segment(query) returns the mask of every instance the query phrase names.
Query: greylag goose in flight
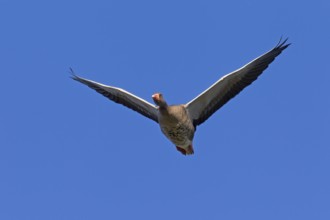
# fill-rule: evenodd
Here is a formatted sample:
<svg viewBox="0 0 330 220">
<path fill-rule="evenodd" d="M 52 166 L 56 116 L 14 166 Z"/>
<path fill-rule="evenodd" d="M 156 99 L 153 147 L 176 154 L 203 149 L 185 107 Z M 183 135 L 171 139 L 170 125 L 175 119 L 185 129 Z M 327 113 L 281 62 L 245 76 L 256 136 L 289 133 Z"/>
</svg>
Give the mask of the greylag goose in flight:
<svg viewBox="0 0 330 220">
<path fill-rule="evenodd" d="M 185 155 L 190 155 L 194 153 L 193 147 L 192 143 L 196 127 L 204 122 L 214 113 L 236 95 L 258 78 L 258 77 L 279 54 L 290 45 L 286 43 L 287 39 L 282 42 L 281 40 L 274 48 L 257 58 L 240 68 L 224 76 L 195 98 L 186 104 L 178 105 L 168 105 L 161 93 L 155 93 L 152 97 L 154 105 L 139 97 L 120 88 L 109 86 L 103 84 L 79 77 L 71 70 L 73 79 L 82 83 L 95 90 L 102 95 L 115 102 L 123 105 L 133 110 L 158 123 L 162 132 L 176 147 L 178 151 Z"/>
</svg>

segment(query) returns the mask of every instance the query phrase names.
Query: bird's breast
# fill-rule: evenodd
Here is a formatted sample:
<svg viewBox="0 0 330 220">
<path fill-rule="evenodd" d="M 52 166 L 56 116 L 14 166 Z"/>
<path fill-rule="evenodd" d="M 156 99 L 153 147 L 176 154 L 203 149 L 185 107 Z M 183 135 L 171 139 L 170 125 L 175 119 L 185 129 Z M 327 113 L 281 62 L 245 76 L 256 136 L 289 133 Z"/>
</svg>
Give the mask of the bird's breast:
<svg viewBox="0 0 330 220">
<path fill-rule="evenodd" d="M 186 146 L 190 144 L 191 144 L 194 134 L 194 130 L 190 128 L 191 127 L 186 125 L 179 123 L 176 124 L 171 126 L 170 125 L 160 126 L 161 128 L 161 130 L 164 134 L 171 142 L 177 146 Z"/>
<path fill-rule="evenodd" d="M 163 110 L 159 111 L 159 115 L 158 120 L 161 130 L 168 139 L 177 146 L 189 146 L 193 139 L 195 130 L 190 118 L 187 113 L 186 109 L 182 106 L 169 106 L 168 108 Z"/>
</svg>

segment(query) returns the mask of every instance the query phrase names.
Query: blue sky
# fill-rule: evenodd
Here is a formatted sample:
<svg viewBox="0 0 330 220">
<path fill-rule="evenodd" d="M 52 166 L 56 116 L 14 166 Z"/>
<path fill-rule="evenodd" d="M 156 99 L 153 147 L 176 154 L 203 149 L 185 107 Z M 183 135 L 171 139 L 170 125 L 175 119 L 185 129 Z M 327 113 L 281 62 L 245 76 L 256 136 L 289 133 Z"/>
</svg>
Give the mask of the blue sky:
<svg viewBox="0 0 330 220">
<path fill-rule="evenodd" d="M 330 219 L 330 150 L 329 131 L 330 119 L 329 82 L 330 2 L 326 0 L 312 1 L 210 1 L 147 1 L 28 1 L 0 0 L 0 54 L 2 83 L 0 89 L 0 219 L 80 219 L 228 219 L 269 219 Z M 153 92 L 162 92 L 169 103 L 176 104 L 188 102 L 222 76 L 236 69 L 275 46 L 282 35 L 293 44 L 275 60 L 259 79 L 199 127 L 194 139 L 195 155 L 183 157 L 161 133 L 157 124 L 122 106 L 116 104 L 69 78 L 69 66 L 81 76 L 107 84 L 123 88 L 151 102 Z"/>
</svg>

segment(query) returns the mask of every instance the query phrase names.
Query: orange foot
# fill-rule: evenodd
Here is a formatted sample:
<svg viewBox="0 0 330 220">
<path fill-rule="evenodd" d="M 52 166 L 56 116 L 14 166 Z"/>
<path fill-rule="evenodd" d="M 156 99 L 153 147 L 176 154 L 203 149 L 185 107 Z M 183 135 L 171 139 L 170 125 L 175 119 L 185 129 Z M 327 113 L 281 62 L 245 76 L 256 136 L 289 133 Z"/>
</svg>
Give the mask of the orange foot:
<svg viewBox="0 0 330 220">
<path fill-rule="evenodd" d="M 194 154 L 193 146 L 191 145 L 189 145 L 187 150 L 177 146 L 176 145 L 176 149 L 184 155 L 190 155 Z"/>
<path fill-rule="evenodd" d="M 187 154 L 185 149 L 181 148 L 177 146 L 176 145 L 176 149 L 184 155 L 186 155 Z"/>
</svg>

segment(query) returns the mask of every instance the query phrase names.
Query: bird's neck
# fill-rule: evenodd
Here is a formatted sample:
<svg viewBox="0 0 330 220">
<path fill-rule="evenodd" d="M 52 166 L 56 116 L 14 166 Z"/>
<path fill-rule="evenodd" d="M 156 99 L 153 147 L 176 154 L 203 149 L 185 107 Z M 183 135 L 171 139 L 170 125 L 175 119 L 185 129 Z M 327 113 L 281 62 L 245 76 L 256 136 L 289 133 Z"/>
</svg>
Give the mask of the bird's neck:
<svg viewBox="0 0 330 220">
<path fill-rule="evenodd" d="M 168 105 L 167 104 L 165 105 L 160 105 L 159 107 L 159 111 L 163 114 L 168 114 L 168 107 L 167 109 Z"/>
<path fill-rule="evenodd" d="M 167 109 L 168 106 L 166 102 L 163 102 L 159 103 L 159 109 Z"/>
</svg>

